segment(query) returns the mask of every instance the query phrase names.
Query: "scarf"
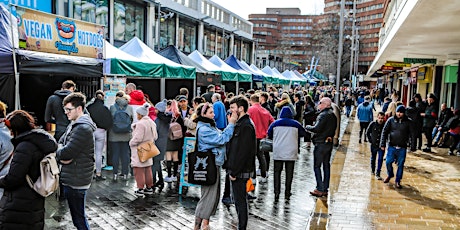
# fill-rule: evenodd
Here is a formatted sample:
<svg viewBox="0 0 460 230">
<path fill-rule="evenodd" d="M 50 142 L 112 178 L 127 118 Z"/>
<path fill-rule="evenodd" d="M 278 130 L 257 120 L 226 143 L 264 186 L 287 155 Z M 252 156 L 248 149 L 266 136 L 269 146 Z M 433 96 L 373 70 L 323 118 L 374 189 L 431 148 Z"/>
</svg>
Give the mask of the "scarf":
<svg viewBox="0 0 460 230">
<path fill-rule="evenodd" d="M 206 123 L 208 123 L 212 126 L 210 127 L 216 127 L 216 124 L 214 119 L 210 119 L 205 117 L 199 116 L 195 119 L 194 123 L 195 122 L 197 123 L 199 121 Z"/>
</svg>

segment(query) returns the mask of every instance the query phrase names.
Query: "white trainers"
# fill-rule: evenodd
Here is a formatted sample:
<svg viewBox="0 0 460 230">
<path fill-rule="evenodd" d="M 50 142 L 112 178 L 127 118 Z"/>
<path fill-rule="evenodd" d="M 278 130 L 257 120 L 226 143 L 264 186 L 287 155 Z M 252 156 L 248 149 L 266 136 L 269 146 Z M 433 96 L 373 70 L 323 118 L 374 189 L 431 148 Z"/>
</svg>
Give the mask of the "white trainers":
<svg viewBox="0 0 460 230">
<path fill-rule="evenodd" d="M 165 176 L 164 181 L 168 183 L 174 182 L 173 181 L 172 177 L 166 177 Z"/>
<path fill-rule="evenodd" d="M 137 196 L 144 196 L 144 192 L 143 189 L 139 189 L 137 190 L 133 193 Z"/>
<path fill-rule="evenodd" d="M 173 182 L 176 182 L 177 181 L 177 177 L 175 176 L 173 176 L 172 179 Z"/>
<path fill-rule="evenodd" d="M 261 171 L 262 170 L 258 169 L 256 171 L 256 176 L 261 176 Z"/>
<path fill-rule="evenodd" d="M 260 177 L 258 180 L 259 183 L 267 183 L 267 178 L 265 177 Z"/>
</svg>

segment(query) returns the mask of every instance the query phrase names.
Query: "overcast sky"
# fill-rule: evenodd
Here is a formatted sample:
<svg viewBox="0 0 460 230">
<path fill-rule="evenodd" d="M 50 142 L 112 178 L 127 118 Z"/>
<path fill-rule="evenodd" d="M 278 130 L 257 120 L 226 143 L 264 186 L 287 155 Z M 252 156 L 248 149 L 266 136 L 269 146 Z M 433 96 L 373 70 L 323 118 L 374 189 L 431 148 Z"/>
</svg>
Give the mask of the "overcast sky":
<svg viewBox="0 0 460 230">
<path fill-rule="evenodd" d="M 211 0 L 220 5 L 242 17 L 248 19 L 248 14 L 262 14 L 266 13 L 266 8 L 300 8 L 302 15 L 313 14 L 320 14 L 323 12 L 324 4 L 324 0 Z"/>
</svg>

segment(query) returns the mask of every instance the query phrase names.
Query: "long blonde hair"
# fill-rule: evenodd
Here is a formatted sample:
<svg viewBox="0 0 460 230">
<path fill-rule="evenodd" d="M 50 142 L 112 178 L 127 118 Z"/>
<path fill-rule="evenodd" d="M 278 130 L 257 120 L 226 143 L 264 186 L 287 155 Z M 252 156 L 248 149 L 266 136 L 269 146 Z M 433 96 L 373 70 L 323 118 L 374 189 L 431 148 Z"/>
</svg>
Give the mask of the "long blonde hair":
<svg viewBox="0 0 460 230">
<path fill-rule="evenodd" d="M 389 116 L 394 116 L 396 112 L 397 104 L 397 102 L 391 102 L 389 105 L 387 110 L 385 114 Z"/>
</svg>

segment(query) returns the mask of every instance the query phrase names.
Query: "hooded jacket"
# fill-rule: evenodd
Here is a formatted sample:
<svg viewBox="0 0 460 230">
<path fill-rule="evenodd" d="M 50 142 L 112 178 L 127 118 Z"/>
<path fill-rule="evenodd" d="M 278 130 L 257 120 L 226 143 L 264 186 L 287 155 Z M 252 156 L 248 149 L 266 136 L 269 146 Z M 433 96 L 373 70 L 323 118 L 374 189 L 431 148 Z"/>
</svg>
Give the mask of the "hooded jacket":
<svg viewBox="0 0 460 230">
<path fill-rule="evenodd" d="M 323 143 L 327 141 L 325 140 L 329 137 L 333 138 L 335 134 L 338 123 L 336 116 L 334 113 L 332 108 L 325 108 L 318 114 L 316 122 L 314 126 L 310 125 L 306 126 L 306 130 L 314 133 L 312 140 L 313 143 Z"/>
<path fill-rule="evenodd" d="M 163 112 L 158 112 L 157 117 L 155 121 L 158 135 L 158 137 L 155 142 L 155 144 L 158 148 L 160 150 L 160 154 L 153 159 L 155 160 L 163 160 L 166 152 L 167 142 L 168 142 L 169 130 L 169 126 L 172 116 L 171 114 L 166 114 Z M 183 153 L 178 153 L 181 154 Z"/>
<path fill-rule="evenodd" d="M 281 117 L 280 116 L 281 111 L 284 106 L 288 106 L 291 110 L 293 116 L 296 116 L 296 111 L 293 104 L 288 101 L 287 99 L 283 99 L 275 104 L 275 111 L 277 114 L 277 118 Z"/>
<path fill-rule="evenodd" d="M 227 160 L 225 164 L 226 171 L 233 177 L 244 178 L 248 178 L 254 175 L 255 169 L 255 158 L 257 150 L 257 143 L 255 129 L 253 124 L 248 114 L 246 114 L 239 118 L 235 125 L 233 136 L 228 144 L 227 155 Z"/>
<path fill-rule="evenodd" d="M 373 107 L 371 103 L 367 101 L 364 102 L 358 106 L 357 111 L 357 116 L 360 122 L 369 122 L 373 121 Z"/>
<path fill-rule="evenodd" d="M 96 126 L 88 114 L 84 114 L 75 121 L 70 124 L 69 125 L 65 133 L 61 138 L 59 142 L 60 147 L 57 151 L 57 159 L 66 161 L 71 160 L 71 162 L 67 164 L 62 164 L 60 179 L 63 185 L 66 185 L 75 189 L 88 189 L 90 186 L 94 169 L 94 131 L 96 130 Z"/>
<path fill-rule="evenodd" d="M 20 134 L 11 140 L 14 146 L 14 154 L 11 160 L 10 170 L 6 176 L 0 179 L 0 187 L 5 189 L 4 194 L 0 202 L 0 229 L 44 229 L 44 222 L 45 208 L 44 210 L 45 199 L 31 188 L 26 181 L 26 175 L 29 175 L 35 182 L 40 174 L 40 162 L 44 156 L 57 150 L 57 143 L 52 136 L 43 130 L 36 129 Z"/>
<path fill-rule="evenodd" d="M 438 118 L 438 107 L 436 103 L 431 103 L 433 104 L 427 104 L 426 108 L 425 109 L 425 115 L 423 119 L 423 127 L 427 127 L 432 129 L 432 128 L 436 126 L 436 122 Z"/>
<path fill-rule="evenodd" d="M 56 124 L 56 130 L 55 138 L 58 140 L 62 135 L 66 129 L 66 128 L 70 122 L 64 112 L 62 103 L 64 98 L 71 93 L 73 93 L 69 90 L 56 90 L 53 95 L 50 96 L 47 101 L 45 112 L 45 122 L 49 123 L 53 123 Z"/>
<path fill-rule="evenodd" d="M 270 126 L 268 130 L 268 137 L 273 140 L 273 159 L 276 160 L 289 161 L 293 161 L 298 159 L 298 151 L 299 137 L 303 137 L 307 134 L 305 130 L 299 122 L 293 119 L 292 113 L 288 107 L 284 107 L 281 111 L 280 118 L 273 122 Z"/>
<path fill-rule="evenodd" d="M 131 138 L 131 132 L 125 133 L 117 133 L 110 129 L 110 132 L 108 136 L 108 140 L 111 142 L 128 142 Z M 126 108 L 126 112 L 130 115 L 132 119 L 130 120 L 135 120 L 133 119 L 134 111 L 131 105 L 128 105 L 128 103 L 127 99 L 120 97 L 115 99 L 115 103 L 121 108 Z M 117 109 L 115 105 L 112 105 L 110 108 L 111 117 L 113 118 Z"/>
</svg>

